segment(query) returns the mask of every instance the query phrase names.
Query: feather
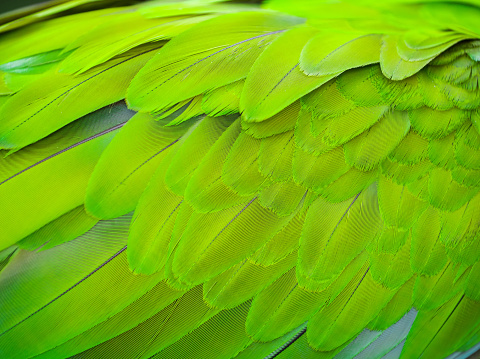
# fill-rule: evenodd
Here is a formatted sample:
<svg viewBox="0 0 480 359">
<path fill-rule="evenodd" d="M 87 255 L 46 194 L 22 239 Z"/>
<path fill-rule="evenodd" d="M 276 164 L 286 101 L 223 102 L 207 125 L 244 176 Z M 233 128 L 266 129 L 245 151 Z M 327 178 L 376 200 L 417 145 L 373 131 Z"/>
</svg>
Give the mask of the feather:
<svg viewBox="0 0 480 359">
<path fill-rule="evenodd" d="M 33 232 L 49 222 L 82 204 L 89 178 L 99 158 L 116 133 L 131 116 L 131 112 L 125 109 L 121 104 L 110 109 L 106 108 L 88 115 L 46 138 L 6 157 L 2 158 L 3 177 L 0 187 L 1 204 L 0 209 L 3 225 L 0 248 L 5 248 Z M 16 225 L 21 222 L 22 226 Z"/>
<path fill-rule="evenodd" d="M 105 8 L 100 10 L 87 12 L 60 17 L 21 28 L 16 31 L 6 32 L 2 37 L 2 42 L 0 45 L 0 52 L 2 55 L 2 63 L 12 61 L 55 50 L 63 49 L 73 40 L 105 21 L 105 17 L 117 12 L 119 8 Z M 2 26 L 6 31 L 9 26 L 7 24 Z M 36 17 L 32 15 L 31 19 Z M 75 26 L 71 26 L 74 22 Z"/>
<path fill-rule="evenodd" d="M 432 357 L 443 357 L 447 356 L 455 351 L 462 340 L 467 334 L 472 326 L 478 323 L 479 313 L 480 307 L 478 303 L 460 294 L 458 294 L 448 302 L 442 306 L 432 310 L 419 313 L 406 340 L 405 347 L 403 352 L 405 356 L 418 356 L 423 355 Z M 458 325 L 457 330 L 451 330 L 451 327 Z M 425 326 L 428 326 L 429 330 L 424 330 Z"/>
<path fill-rule="evenodd" d="M 344 144 L 345 162 L 352 166 L 364 171 L 368 171 L 374 169 L 381 161 L 387 157 L 406 135 L 411 127 L 406 113 L 402 112 L 393 112 L 386 115 L 377 123 L 367 130 L 363 131 L 362 134 Z"/>
<path fill-rule="evenodd" d="M 174 301 L 157 313 L 133 328 L 115 337 L 79 354 L 76 358 L 87 357 L 98 357 L 107 356 L 114 351 L 116 356 L 123 359 L 135 357 L 148 358 L 154 355 L 163 349 L 176 342 L 216 315 L 220 311 L 209 307 L 202 301 L 202 291 L 201 286 L 197 286 L 178 299 Z"/>
<path fill-rule="evenodd" d="M 61 357 L 65 357 L 72 356 L 102 343 L 133 328 L 159 312 L 183 295 L 185 291 L 180 291 L 173 289 L 167 285 L 165 281 L 161 281 L 150 290 L 127 306 L 116 314 L 60 345 L 39 355 L 38 358 Z"/>
<path fill-rule="evenodd" d="M 309 202 L 307 193 L 306 199 L 304 201 L 303 206 L 286 226 L 249 257 L 249 260 L 256 264 L 263 266 L 270 266 L 285 258 L 298 249 L 300 237 L 306 214 L 305 208 L 308 206 L 305 204 Z"/>
<path fill-rule="evenodd" d="M 283 259 L 272 265 L 264 267 L 253 263 L 247 259 L 208 281 L 203 284 L 204 295 L 204 300 L 213 307 L 224 308 L 231 308 L 238 305 L 254 296 L 286 272 L 295 266 L 297 256 L 297 252 L 293 252 Z"/>
<path fill-rule="evenodd" d="M 92 228 L 98 221 L 98 220 L 88 215 L 83 206 L 79 206 L 66 213 L 55 220 L 47 224 L 31 234 L 27 236 L 17 243 L 20 248 L 28 250 L 45 250 L 76 238 Z"/>
<path fill-rule="evenodd" d="M 155 172 L 140 198 L 133 216 L 128 242 L 127 254 L 130 268 L 134 273 L 151 274 L 163 270 L 168 256 L 168 249 L 173 231 L 183 198 L 172 192 L 166 185 L 164 180 L 165 174 L 178 147 L 175 147 L 163 160 Z"/>
<path fill-rule="evenodd" d="M 301 70 L 308 75 L 323 76 L 331 74 L 338 74 L 346 70 L 379 62 L 380 58 L 381 36 L 375 34 L 367 35 L 351 32 L 353 33 L 322 33 L 309 41 L 302 51 L 300 65 Z M 349 56 L 353 53 L 357 54 L 355 57 Z"/>
<path fill-rule="evenodd" d="M 53 74 L 47 73 L 48 79 L 41 78 L 11 97 L 0 110 L 0 116 L 5 119 L 0 124 L 0 146 L 7 149 L 16 148 L 21 148 L 38 140 L 84 115 L 110 104 L 123 99 L 125 90 L 133 76 L 155 52 L 156 48 L 150 45 L 150 49 L 135 50 L 109 62 L 80 76 L 75 77 L 71 75 L 57 73 Z M 57 111 L 61 111 L 63 116 L 56 116 Z M 104 87 L 107 82 L 109 87 Z"/>
<path fill-rule="evenodd" d="M 157 112 L 178 102 L 216 88 L 245 78 L 253 63 L 259 55 L 270 42 L 292 25 L 298 23 L 299 19 L 287 16 L 255 12 L 228 14 L 200 23 L 176 37 L 164 47 L 159 55 L 143 68 L 132 82 L 128 92 L 127 98 L 131 107 L 137 110 Z M 214 67 L 216 74 L 215 78 L 206 76 Z M 218 27 L 223 29 L 223 36 L 218 36 Z"/>
<path fill-rule="evenodd" d="M 203 95 L 201 109 L 209 116 L 220 116 L 233 114 L 239 112 L 240 97 L 244 84 L 244 80 L 240 80 L 224 86 L 222 86 Z"/>
<path fill-rule="evenodd" d="M 254 122 L 261 121 L 274 115 L 304 95 L 331 79 L 334 76 L 306 76 L 299 68 L 299 60 L 302 49 L 309 39 L 316 34 L 316 30 L 306 27 L 297 27 L 282 34 L 266 48 L 254 63 L 249 73 L 243 89 L 240 101 L 240 107 L 244 115 L 245 120 Z M 271 72 L 266 76 L 264 68 L 272 68 Z"/>
<path fill-rule="evenodd" d="M 185 199 L 188 202 L 198 211 L 204 213 L 214 212 L 231 207 L 249 200 L 248 196 L 241 196 L 227 186 L 222 179 L 222 168 L 221 164 L 225 162 L 230 150 L 235 142 L 240 132 L 240 119 L 238 118 L 232 122 L 233 119 L 226 119 L 218 124 L 220 130 L 224 130 L 228 126 L 229 126 L 209 149 L 207 153 L 201 160 L 190 179 L 184 193 Z M 213 117 L 211 121 L 221 121 Z"/>
<path fill-rule="evenodd" d="M 184 358 L 185 355 L 217 359 L 221 359 L 227 357 L 234 357 L 239 352 L 246 348 L 252 341 L 245 333 L 244 324 L 249 309 L 250 303 L 246 302 L 232 309 L 222 311 L 210 319 L 192 332 L 185 336 L 174 344 L 152 356 L 153 359 L 168 358 Z M 222 339 L 213 343 L 209 340 L 212 336 L 217 337 L 222 337 Z"/>
<path fill-rule="evenodd" d="M 309 342 L 315 348 L 326 351 L 334 349 L 345 343 L 361 331 L 391 299 L 396 291 L 388 289 L 384 287 L 374 280 L 367 269 L 362 273 L 361 277 L 353 282 L 354 285 L 349 285 L 335 300 L 312 317 L 308 324 Z"/>
<path fill-rule="evenodd" d="M 461 358 L 474 352 L 480 339 L 480 205 L 480 50 L 479 1 L 392 0 L 380 3 L 370 0 L 296 0 L 233 1 L 219 0 L 144 1 L 122 0 L 55 0 L 51 3 L 0 16 L 0 328 L 0 358 L 185 358 L 313 358 L 320 359 L 387 358 Z"/>
<path fill-rule="evenodd" d="M 413 308 L 397 322 L 388 328 L 371 344 L 358 354 L 355 358 L 357 359 L 384 358 L 386 354 L 390 352 L 406 338 L 416 317 L 417 313 Z"/>
<path fill-rule="evenodd" d="M 85 198 L 85 206 L 88 213 L 101 219 L 114 218 L 134 210 L 140 196 L 161 160 L 178 141 L 188 128 L 191 123 L 185 123 L 181 126 L 170 127 L 165 125 L 170 120 L 162 121 L 155 121 L 151 115 L 138 113 L 122 129 L 102 155 L 95 169 L 90 178 Z"/>
<path fill-rule="evenodd" d="M 137 12 L 131 12 L 119 16 L 113 17 L 90 31 L 69 44 L 64 51 L 70 51 L 74 50 L 62 64 L 59 71 L 65 73 L 82 73 L 108 60 L 137 46 L 151 42 L 165 40 L 177 35 L 197 23 L 210 18 L 202 16 L 186 18 L 180 16 L 155 19 L 146 19 Z"/>
<path fill-rule="evenodd" d="M 370 188 L 343 202 L 332 204 L 320 197 L 310 206 L 300 240 L 298 272 L 302 285 L 313 288 L 324 288 L 343 271 L 346 266 L 350 263 L 377 234 L 382 225 L 378 209 L 375 186 L 371 186 Z M 350 238 L 346 242 L 344 238 Z"/>
<path fill-rule="evenodd" d="M 241 132 L 238 136 L 230 150 L 224 162 L 222 170 L 222 181 L 230 188 L 237 193 L 243 196 L 254 195 L 261 188 L 269 184 L 272 181 L 263 176 L 259 169 L 258 160 L 259 153 L 261 146 L 261 141 Z"/>
<path fill-rule="evenodd" d="M 405 61 L 398 52 L 398 45 L 402 40 L 390 35 L 384 36 L 380 54 L 380 63 L 382 71 L 387 78 L 394 80 L 402 80 L 415 74 L 428 64 L 436 54 L 423 60 L 409 60 Z M 438 49 L 438 53 L 441 53 L 444 49 Z"/>
<path fill-rule="evenodd" d="M 209 279 L 246 258 L 286 225 L 295 214 L 285 217 L 279 217 L 273 212 L 261 206 L 255 197 L 248 202 L 218 212 L 205 214 L 199 213 L 194 213 L 188 223 L 175 252 L 172 264 L 172 271 L 175 276 L 188 283 L 193 283 Z M 227 250 L 231 245 L 235 242 L 237 250 L 233 252 Z"/>
<path fill-rule="evenodd" d="M 27 357 L 52 348 L 79 334 L 116 313 L 145 293 L 161 280 L 160 276 L 141 277 L 133 275 L 129 270 L 126 260 L 125 249 L 130 216 L 126 216 L 110 221 L 100 222 L 88 232 L 74 240 L 48 250 L 36 254 L 25 252 L 15 257 L 13 262 L 2 272 L 1 291 L 2 312 L 7 313 L 2 321 L 0 342 L 2 356 L 14 358 Z M 20 352 L 15 342 L 20 338 L 29 338 L 35 343 L 38 339 L 38 328 L 41 328 L 41 346 L 24 346 Z M 72 323 L 68 328 L 56 326 L 58 322 Z M 106 290 L 97 290 L 104 287 L 108 283 L 117 283 Z M 40 291 L 32 289 L 39 285 L 44 289 Z M 45 276 L 44 273 L 58 273 L 54 276 Z M 115 290 L 117 286 L 127 289 L 124 291 Z M 70 263 L 69 267 L 61 264 L 66 262 Z M 84 314 L 80 316 L 74 314 L 80 312 Z M 48 321 L 44 318 L 56 318 Z M 11 274 L 7 275 L 7 269 Z"/>
<path fill-rule="evenodd" d="M 385 224 L 389 226 L 394 226 L 399 229 L 407 230 L 412 226 L 427 207 L 428 204 L 415 196 L 404 186 L 397 184 L 384 176 L 381 176 L 378 182 L 378 197 L 380 213 Z"/>
</svg>

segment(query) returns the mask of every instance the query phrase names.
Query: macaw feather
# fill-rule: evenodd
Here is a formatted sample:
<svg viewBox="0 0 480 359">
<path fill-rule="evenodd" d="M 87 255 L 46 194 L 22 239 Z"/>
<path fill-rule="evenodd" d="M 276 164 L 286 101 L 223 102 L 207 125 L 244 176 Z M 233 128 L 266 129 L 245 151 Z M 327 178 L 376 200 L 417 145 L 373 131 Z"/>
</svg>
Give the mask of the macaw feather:
<svg viewBox="0 0 480 359">
<path fill-rule="evenodd" d="M 391 359 L 406 358 L 463 358 L 479 350 L 480 330 L 480 5 L 479 1 L 392 0 L 380 3 L 372 0 L 295 0 L 236 1 L 215 0 L 146 1 L 122 0 L 58 0 L 0 16 L 0 358 L 233 358 Z"/>
</svg>

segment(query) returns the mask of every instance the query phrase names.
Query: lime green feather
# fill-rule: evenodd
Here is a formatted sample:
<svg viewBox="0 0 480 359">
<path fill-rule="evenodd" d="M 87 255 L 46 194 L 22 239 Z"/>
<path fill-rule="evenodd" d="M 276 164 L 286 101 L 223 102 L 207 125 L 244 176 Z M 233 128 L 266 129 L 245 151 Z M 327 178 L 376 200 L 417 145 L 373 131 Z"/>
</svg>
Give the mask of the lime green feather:
<svg viewBox="0 0 480 359">
<path fill-rule="evenodd" d="M 291 181 L 285 182 L 275 182 L 269 186 L 261 190 L 258 197 L 259 201 L 262 206 L 271 210 L 279 216 L 288 216 L 296 210 L 307 194 L 307 190 L 303 187 Z"/>
<path fill-rule="evenodd" d="M 141 195 L 156 168 L 168 152 L 178 141 L 191 124 L 185 123 L 181 126 L 170 127 L 165 125 L 169 120 L 155 121 L 152 115 L 137 113 L 122 129 L 102 155 L 90 179 L 85 198 L 85 206 L 88 213 L 98 218 L 113 218 L 134 210 Z"/>
<path fill-rule="evenodd" d="M 287 181 L 292 179 L 292 161 L 294 153 L 295 144 L 293 131 L 289 131 L 278 135 L 265 138 L 261 140 L 260 150 L 258 156 L 258 167 L 260 172 L 263 176 L 279 182 Z"/>
<path fill-rule="evenodd" d="M 465 282 L 469 272 L 463 273 L 460 278 L 457 278 L 459 273 L 459 268 L 450 262 L 447 262 L 443 268 L 436 274 L 432 276 L 426 275 L 418 275 L 416 281 L 412 299 L 413 299 L 415 308 L 422 310 L 431 310 L 439 307 L 455 296 L 457 294 L 462 291 L 465 286 Z"/>
<path fill-rule="evenodd" d="M 260 122 L 251 122 L 242 120 L 242 128 L 246 133 L 255 138 L 263 138 L 283 133 L 294 129 L 296 125 L 298 115 L 300 111 L 300 101 L 296 101 L 278 113 L 271 117 Z"/>
<path fill-rule="evenodd" d="M 460 263 L 464 265 L 474 265 L 480 258 L 477 248 L 479 245 L 477 239 L 478 227 L 480 223 L 480 209 L 479 204 L 480 198 L 478 194 L 465 205 L 456 211 L 452 212 L 442 212 L 441 219 L 442 229 L 440 233 L 440 239 L 445 246 L 449 258 L 456 263 Z"/>
<path fill-rule="evenodd" d="M 222 170 L 222 180 L 227 186 L 240 195 L 254 195 L 261 188 L 269 184 L 272 181 L 263 176 L 259 169 L 258 161 L 259 153 L 261 146 L 261 140 L 253 138 L 245 133 L 241 132 L 233 145 L 224 162 Z"/>
<path fill-rule="evenodd" d="M 18 242 L 18 246 L 23 249 L 30 250 L 45 250 L 76 238 L 92 228 L 98 221 L 98 220 L 88 215 L 83 205 L 73 209 L 24 238 Z"/>
<path fill-rule="evenodd" d="M 434 206 L 441 209 L 452 211 L 456 210 L 466 203 L 477 194 L 478 189 L 474 187 L 467 187 L 455 181 L 452 177 L 451 172 L 438 168 L 433 170 L 429 173 L 428 190 L 429 198 L 429 202 Z"/>
<path fill-rule="evenodd" d="M 306 290 L 298 286 L 295 275 L 295 271 L 293 268 L 266 288 L 256 296 L 252 303 L 252 307 L 247 318 L 246 324 L 246 332 L 258 341 L 270 341 L 288 332 L 304 322 L 323 306 L 328 299 L 328 295 L 333 293 L 327 292 L 314 293 Z"/>
<path fill-rule="evenodd" d="M 380 52 L 382 37 L 376 34 L 366 35 L 354 32 L 350 33 L 325 33 L 323 32 L 309 41 L 302 51 L 300 65 L 301 70 L 308 75 L 321 76 L 338 74 L 346 70 L 371 64 L 380 62 Z M 353 52 L 356 56 L 350 56 Z"/>
<path fill-rule="evenodd" d="M 201 16 L 189 18 L 179 16 L 156 19 L 146 19 L 137 12 L 131 12 L 118 16 L 112 17 L 99 26 L 69 44 L 64 51 L 70 51 L 74 50 L 62 64 L 59 71 L 66 73 L 82 73 L 108 60 L 137 46 L 150 42 L 164 40 L 171 38 L 179 34 L 195 24 L 210 18 Z"/>
<path fill-rule="evenodd" d="M 384 330 L 386 329 L 398 321 L 405 313 L 409 311 L 412 306 L 413 302 L 412 296 L 416 277 L 414 276 L 404 283 L 388 303 L 368 325 L 368 328 L 372 330 Z"/>
<path fill-rule="evenodd" d="M 272 265 L 264 267 L 253 263 L 247 259 L 215 277 L 205 282 L 203 286 L 204 296 L 204 300 L 213 307 L 224 308 L 231 308 L 251 298 L 286 272 L 295 266 L 297 256 L 297 252 L 293 252 L 283 259 Z"/>
<path fill-rule="evenodd" d="M 351 168 L 344 174 L 324 188 L 318 191 L 319 195 L 328 201 L 335 203 L 337 203 L 348 200 L 366 189 L 375 182 L 379 174 L 377 170 L 373 170 L 368 172 L 361 171 L 354 168 Z"/>
<path fill-rule="evenodd" d="M 201 107 L 205 114 L 212 116 L 220 116 L 227 115 L 239 112 L 240 95 L 244 86 L 244 80 L 240 80 L 224 86 L 222 86 L 203 95 Z"/>
<path fill-rule="evenodd" d="M 342 272 L 349 262 L 359 254 L 363 249 L 378 233 L 381 227 L 381 221 L 377 202 L 375 186 L 371 186 L 369 189 L 344 202 L 333 204 L 321 198 L 312 203 L 309 209 L 300 241 L 298 272 L 298 276 L 302 278 L 303 283 L 313 283 L 309 287 L 323 288 L 327 285 Z"/>
<path fill-rule="evenodd" d="M 3 353 L 9 357 L 27 357 L 57 346 L 110 317 L 137 299 L 162 279 L 158 276 L 142 277 L 133 275 L 129 270 L 124 250 L 128 233 L 130 215 L 110 221 L 100 222 L 88 232 L 74 240 L 39 253 L 23 252 L 13 259 L 24 263 L 28 257 L 28 265 L 21 265 L 22 270 L 16 270 L 12 262 L 2 273 L 1 290 L 2 313 L 7 313 L 2 320 L 0 341 Z M 42 341 L 35 346 L 23 346 L 21 353 L 17 344 L 18 338 L 31 338 L 34 342 L 37 338 L 41 327 Z M 58 326 L 59 322 L 72 323 L 66 327 Z M 120 292 L 112 282 L 126 290 Z M 55 273 L 55 276 L 45 276 L 44 273 Z M 34 289 L 41 285 L 42 290 Z"/>
<path fill-rule="evenodd" d="M 423 355 L 426 357 L 446 357 L 457 349 L 464 340 L 473 326 L 479 322 L 480 304 L 460 294 L 459 294 L 439 308 L 419 313 L 407 338 L 405 348 L 402 354 L 406 357 L 416 357 Z"/>
<path fill-rule="evenodd" d="M 411 245 L 410 240 L 407 240 L 405 244 L 394 254 L 377 252 L 375 251 L 370 254 L 370 269 L 373 279 L 388 288 L 396 289 L 401 286 L 412 277 L 413 274 L 410 267 L 410 253 Z"/>
<path fill-rule="evenodd" d="M 449 134 L 460 127 L 469 117 L 469 112 L 454 108 L 449 110 L 443 111 L 434 110 L 428 107 L 424 107 L 409 111 L 409 117 L 413 129 L 419 133 L 423 137 L 430 139 L 435 139 L 447 136 Z"/>
<path fill-rule="evenodd" d="M 232 119 L 225 117 L 214 118 L 206 117 L 199 121 L 199 124 L 191 127 L 189 133 L 185 134 L 179 142 L 178 150 L 172 160 L 172 163 L 165 174 L 165 182 L 169 189 L 178 195 L 183 196 L 188 185 L 192 177 L 198 168 L 200 164 L 208 152 L 218 139 L 232 123 Z"/>
<path fill-rule="evenodd" d="M 378 121 L 385 115 L 388 109 L 386 106 L 377 106 L 375 107 L 358 107 L 343 115 L 334 118 L 328 119 L 312 117 L 312 131 L 313 135 L 322 137 L 323 141 L 332 146 L 338 146 L 348 141 L 361 134 L 376 123 Z"/>
<path fill-rule="evenodd" d="M 225 161 L 240 132 L 240 119 L 228 118 L 223 119 L 215 118 L 204 120 L 204 123 L 213 127 L 219 132 L 224 131 L 215 143 L 208 150 L 206 154 L 199 163 L 192 158 L 192 167 L 198 165 L 188 182 L 184 194 L 185 200 L 191 204 L 198 211 L 204 213 L 213 212 L 239 204 L 249 200 L 249 197 L 240 195 L 228 187 L 222 180 L 222 165 Z M 212 142 L 221 133 L 212 134 L 212 138 L 208 138 L 207 132 L 202 134 L 207 141 L 207 145 Z M 199 127 L 203 128 L 202 123 Z M 185 152 L 181 151 L 180 155 Z"/>
<path fill-rule="evenodd" d="M 396 291 L 388 289 L 374 280 L 368 269 L 354 282 L 354 285 L 349 286 L 331 303 L 316 314 L 309 320 L 307 333 L 310 345 L 318 349 L 326 351 L 333 350 L 346 342 L 360 332 L 368 323 L 392 298 Z"/>
<path fill-rule="evenodd" d="M 36 54 L 35 55 L 4 63 L 0 65 L 0 70 L 7 73 L 20 74 L 30 75 L 43 73 L 55 66 L 61 61 L 65 59 L 68 55 L 68 53 L 64 53 L 60 50 L 53 50 L 47 52 Z"/>
<path fill-rule="evenodd" d="M 120 100 L 124 98 L 126 88 L 132 78 L 136 73 L 155 52 L 155 47 L 149 49 L 135 50 L 81 75 L 76 77 L 71 75 L 49 72 L 11 97 L 0 110 L 0 116 L 5 119 L 0 124 L 0 146 L 7 149 L 23 147 L 38 140 L 80 117 L 100 108 Z M 58 111 L 62 112 L 62 116 L 57 116 Z"/>
<path fill-rule="evenodd" d="M 299 113 L 297 123 L 295 127 L 294 133 L 295 143 L 296 147 L 300 148 L 304 151 L 313 154 L 317 156 L 326 152 L 336 147 L 336 146 L 326 143 L 321 136 L 314 136 L 312 132 L 313 129 L 311 125 L 313 119 L 318 117 L 312 111 L 306 108 L 302 108 Z"/>
<path fill-rule="evenodd" d="M 30 56 L 55 50 L 63 49 L 75 39 L 91 30 L 105 21 L 104 17 L 109 15 L 118 11 L 118 8 L 106 8 L 101 10 L 87 12 L 66 16 L 35 24 L 13 31 L 2 34 L 2 41 L 0 45 L 0 52 L 2 55 L 2 63 L 25 58 Z"/>
<path fill-rule="evenodd" d="M 256 264 L 263 266 L 270 266 L 285 258 L 298 249 L 299 241 L 306 214 L 306 210 L 305 210 L 308 199 L 304 199 L 304 206 L 291 220 L 283 229 L 276 234 L 253 254 L 249 256 L 249 260 Z"/>
<path fill-rule="evenodd" d="M 427 159 L 428 155 L 428 148 L 430 142 L 419 135 L 413 131 L 409 131 L 405 137 L 401 141 L 397 147 L 389 154 L 389 159 L 394 161 L 406 164 L 414 164 Z"/>
<path fill-rule="evenodd" d="M 367 130 L 364 131 L 358 136 L 344 144 L 345 162 L 351 166 L 364 171 L 368 171 L 373 169 L 384 159 L 388 156 L 407 134 L 410 128 L 410 122 L 406 113 L 396 111 L 387 114 L 377 123 Z"/>
<path fill-rule="evenodd" d="M 252 343 L 252 339 L 245 334 L 244 323 L 250 307 L 250 302 L 245 302 L 237 307 L 222 311 L 210 319 L 192 332 L 188 334 L 167 348 L 166 348 L 150 358 L 156 359 L 169 358 L 173 359 L 176 358 L 182 359 L 186 356 L 196 357 L 194 356 L 216 359 L 221 359 L 227 357 L 233 357 Z M 209 339 L 213 337 L 221 337 L 222 339 L 213 342 Z"/>
<path fill-rule="evenodd" d="M 3 204 L 0 208 L 1 215 L 3 222 L 0 248 L 5 248 L 76 207 L 82 205 L 88 180 L 101 154 L 127 119 L 131 117 L 131 112 L 121 105 L 117 105 L 111 108 L 106 108 L 95 112 L 65 127 L 59 131 L 21 150 L 2 158 L 0 193 Z"/>
<path fill-rule="evenodd" d="M 167 258 L 168 248 L 173 230 L 179 210 L 180 205 L 184 199 L 172 192 L 166 185 L 164 180 L 165 174 L 171 162 L 174 152 L 173 150 L 161 163 L 140 198 L 133 217 L 129 236 L 127 253 L 130 267 L 135 273 L 151 274 L 163 270 Z"/>
<path fill-rule="evenodd" d="M 58 346 L 38 356 L 38 358 L 67 357 L 82 352 L 131 329 L 151 317 L 155 315 L 175 300 L 182 296 L 185 292 L 175 290 L 167 286 L 166 281 L 161 281 L 150 290 L 138 299 L 127 306 L 122 310 L 116 314 L 86 331 Z"/>
<path fill-rule="evenodd" d="M 433 275 L 437 273 L 443 268 L 447 261 L 447 257 L 443 243 L 439 239 L 441 225 L 439 211 L 431 206 L 429 206 L 418 219 L 412 229 L 412 242 L 410 262 L 411 262 L 411 267 L 414 272 L 429 275 Z"/>
<path fill-rule="evenodd" d="M 299 68 L 300 53 L 307 42 L 318 31 L 308 27 L 297 27 L 282 34 L 268 46 L 255 62 L 249 73 L 242 92 L 240 103 L 240 107 L 247 121 L 261 121 L 274 115 L 298 99 L 329 80 L 334 76 L 307 76 Z M 269 74 L 264 73 L 266 68 L 270 69 Z"/>
<path fill-rule="evenodd" d="M 407 230 L 416 222 L 418 218 L 428 206 L 426 202 L 418 198 L 409 191 L 409 189 L 404 186 L 398 184 L 382 175 L 378 182 L 378 198 L 380 213 L 384 222 L 388 226 L 394 226 L 399 229 Z"/>
<path fill-rule="evenodd" d="M 401 230 L 394 226 L 388 226 L 384 224 L 382 231 L 379 236 L 374 239 L 367 248 L 368 252 L 395 254 L 406 242 L 410 236 L 410 230 Z"/>
<path fill-rule="evenodd" d="M 254 358 L 442 358 L 475 347 L 480 337 L 479 241 L 480 137 L 480 50 L 479 1 L 393 0 L 381 3 L 370 0 L 353 1 L 271 0 L 260 3 L 213 0 L 153 1 L 132 4 L 130 0 L 59 0 L 0 18 L 0 46 L 0 223 L 0 313 L 0 356 L 50 358 L 68 357 L 169 358 L 175 357 Z M 136 115 L 119 102 L 125 99 Z"/>
<path fill-rule="evenodd" d="M 351 168 L 345 160 L 345 155 L 342 147 L 336 147 L 336 148 L 318 156 L 313 155 L 297 147 L 295 150 L 293 158 L 293 176 L 295 181 L 314 191 L 319 192 L 326 186 L 330 184 L 344 174 Z"/>
<path fill-rule="evenodd" d="M 141 70 L 130 86 L 127 98 L 131 107 L 137 110 L 157 112 L 180 101 L 245 78 L 254 62 L 259 55 L 269 43 L 288 28 L 298 23 L 300 19 L 277 14 L 258 12 L 247 12 L 243 13 L 228 14 L 200 23 L 179 35 L 169 42 L 155 58 Z M 216 74 L 213 78 L 208 75 L 214 68 Z M 222 27 L 222 35 L 217 31 Z"/>
<path fill-rule="evenodd" d="M 195 212 L 190 219 L 175 252 L 172 264 L 173 274 L 185 282 L 190 283 L 202 282 L 209 279 L 246 258 L 286 225 L 295 214 L 281 218 L 272 211 L 262 207 L 257 199 L 253 198 L 246 203 L 217 212 L 204 214 Z M 233 242 L 237 248 L 235 252 L 227 250 L 232 246 Z"/>
<path fill-rule="evenodd" d="M 77 358 L 86 357 L 98 357 L 107 356 L 114 351 L 117 358 L 127 359 L 134 357 L 148 358 L 165 348 L 176 342 L 189 333 L 207 321 L 220 311 L 208 307 L 202 299 L 202 290 L 201 286 L 197 286 L 178 299 L 174 301 L 157 313 L 133 328 L 115 337 L 79 354 Z"/>
</svg>

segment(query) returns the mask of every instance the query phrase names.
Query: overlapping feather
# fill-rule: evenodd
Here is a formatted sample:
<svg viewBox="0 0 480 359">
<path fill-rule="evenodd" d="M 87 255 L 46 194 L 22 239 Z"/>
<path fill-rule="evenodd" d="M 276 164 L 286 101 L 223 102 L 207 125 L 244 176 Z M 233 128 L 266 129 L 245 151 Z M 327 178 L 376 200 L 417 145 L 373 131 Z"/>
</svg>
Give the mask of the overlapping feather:
<svg viewBox="0 0 480 359">
<path fill-rule="evenodd" d="M 7 357 L 118 357 L 163 358 L 197 356 L 216 358 L 301 357 L 310 358 L 443 357 L 472 348 L 479 341 L 480 316 L 479 217 L 480 128 L 478 84 L 480 52 L 477 1 L 467 4 L 399 1 L 377 6 L 366 0 L 356 4 L 275 0 L 268 3 L 269 11 L 253 5 L 215 2 L 153 3 L 81 13 L 63 17 L 62 11 L 90 1 L 70 2 L 6 23 L 0 30 L 19 28 L 0 38 L 1 63 L 0 148 L 0 220 L 2 225 L 0 257 L 1 314 L 0 352 Z M 125 99 L 136 115 L 117 102 Z"/>
</svg>

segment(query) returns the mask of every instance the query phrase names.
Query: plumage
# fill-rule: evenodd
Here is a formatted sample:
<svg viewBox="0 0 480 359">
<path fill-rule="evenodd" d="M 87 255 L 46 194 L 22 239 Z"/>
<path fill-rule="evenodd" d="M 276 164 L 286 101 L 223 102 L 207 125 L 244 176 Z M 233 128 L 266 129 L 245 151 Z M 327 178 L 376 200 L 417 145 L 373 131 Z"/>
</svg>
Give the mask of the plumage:
<svg viewBox="0 0 480 359">
<path fill-rule="evenodd" d="M 0 16 L 0 358 L 243 358 L 369 359 L 466 358 L 480 348 L 480 1 L 394 0 L 385 1 L 241 0 L 57 0 Z"/>
</svg>

